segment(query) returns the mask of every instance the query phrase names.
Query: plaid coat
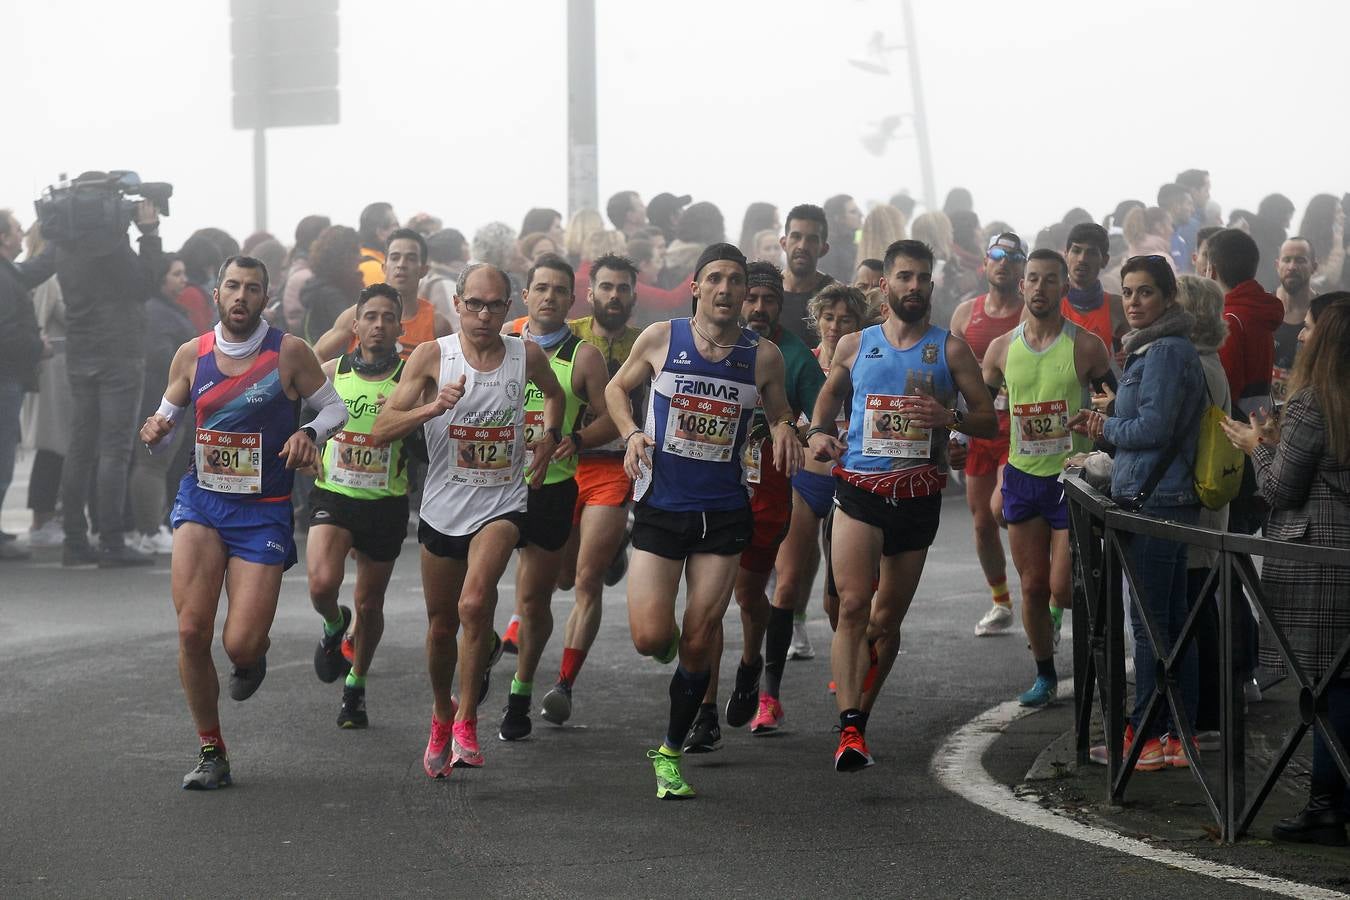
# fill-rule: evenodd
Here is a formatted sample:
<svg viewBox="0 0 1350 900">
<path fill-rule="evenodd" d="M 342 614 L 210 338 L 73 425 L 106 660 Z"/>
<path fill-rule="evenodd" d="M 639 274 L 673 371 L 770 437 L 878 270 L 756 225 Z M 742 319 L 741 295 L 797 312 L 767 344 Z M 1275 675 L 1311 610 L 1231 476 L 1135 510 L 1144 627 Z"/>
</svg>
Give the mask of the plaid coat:
<svg viewBox="0 0 1350 900">
<path fill-rule="evenodd" d="M 1251 453 L 1260 492 L 1273 508 L 1263 533 L 1269 538 L 1330 547 L 1350 548 L 1350 468 L 1334 458 L 1327 443 L 1324 419 L 1313 391 L 1303 390 L 1289 400 L 1282 415 L 1280 443 L 1274 448 L 1260 445 Z M 1308 676 L 1318 679 L 1330 666 L 1340 646 L 1350 634 L 1350 568 L 1315 565 L 1269 558 L 1263 560 L 1262 579 L 1271 613 L 1285 633 L 1296 661 Z M 1261 646 L 1260 663 L 1280 671 L 1285 668 L 1276 648 Z M 1350 665 L 1341 675 L 1350 678 Z"/>
</svg>

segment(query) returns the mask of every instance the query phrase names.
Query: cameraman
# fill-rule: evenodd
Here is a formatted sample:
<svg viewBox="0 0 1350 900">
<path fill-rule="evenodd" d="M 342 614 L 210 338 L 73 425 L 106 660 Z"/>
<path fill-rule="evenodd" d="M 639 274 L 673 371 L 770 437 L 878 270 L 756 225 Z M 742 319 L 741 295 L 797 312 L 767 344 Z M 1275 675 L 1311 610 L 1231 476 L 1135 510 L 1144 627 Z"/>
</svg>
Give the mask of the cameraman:
<svg viewBox="0 0 1350 900">
<path fill-rule="evenodd" d="M 71 439 L 62 482 L 65 537 L 63 566 L 95 564 L 101 567 L 149 566 L 154 559 L 124 544 L 126 492 L 143 377 L 144 300 L 158 288 L 154 276 L 162 255 L 158 212 L 150 200 L 139 201 L 132 219 L 141 233 L 139 257 L 132 251 L 125 232 L 86 241 L 57 242 L 57 273 L 67 307 L 67 363 L 73 410 Z M 96 552 L 88 540 L 85 510 L 95 478 L 97 486 L 93 509 L 100 546 Z"/>
<path fill-rule="evenodd" d="M 28 291 L 48 278 L 52 272 L 50 255 L 20 264 L 14 263 L 22 248 L 23 231 L 12 211 L 0 209 L 0 507 L 12 479 L 16 450 L 20 437 L 20 409 L 24 392 L 37 390 L 38 365 L 45 349 Z M 10 536 L 0 534 L 0 560 L 25 558 L 28 553 L 13 545 Z"/>
</svg>

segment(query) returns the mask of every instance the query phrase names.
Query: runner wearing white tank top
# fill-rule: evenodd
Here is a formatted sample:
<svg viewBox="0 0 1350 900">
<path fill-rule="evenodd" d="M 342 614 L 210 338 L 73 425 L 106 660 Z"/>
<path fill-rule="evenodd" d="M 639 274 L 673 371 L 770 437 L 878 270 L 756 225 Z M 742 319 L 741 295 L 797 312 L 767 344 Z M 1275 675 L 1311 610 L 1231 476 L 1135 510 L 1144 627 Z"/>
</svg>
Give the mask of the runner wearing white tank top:
<svg viewBox="0 0 1350 900">
<path fill-rule="evenodd" d="M 402 379 L 377 418 L 371 433 L 376 442 L 394 441 L 421 427 L 424 431 L 430 460 L 419 522 L 424 596 L 428 613 L 428 667 L 434 699 L 431 732 L 423 760 L 426 773 L 433 778 L 446 777 L 453 767 L 477 767 L 483 764 L 476 731 L 477 707 L 485 694 L 490 666 L 500 654 L 501 640 L 491 629 L 498 585 L 513 549 L 520 543 L 528 487 L 539 487 L 559 444 L 565 396 L 540 345 L 500 334 L 510 299 L 508 276 L 489 264 L 476 264 L 463 271 L 454 300 L 462 331 L 418 346 L 407 361 Z M 524 387 L 528 380 L 544 394 L 544 433 L 534 445 L 524 445 Z M 464 628 L 459 705 L 452 696 L 459 628 Z M 524 478 L 526 450 L 532 452 L 529 482 Z"/>
</svg>

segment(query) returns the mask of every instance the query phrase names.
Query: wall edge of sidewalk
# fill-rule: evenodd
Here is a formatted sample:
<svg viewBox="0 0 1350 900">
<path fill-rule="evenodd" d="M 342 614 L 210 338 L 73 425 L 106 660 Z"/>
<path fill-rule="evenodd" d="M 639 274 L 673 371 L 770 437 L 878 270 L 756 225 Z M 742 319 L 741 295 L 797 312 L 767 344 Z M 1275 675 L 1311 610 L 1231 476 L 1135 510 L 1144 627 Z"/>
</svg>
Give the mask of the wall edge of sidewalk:
<svg viewBox="0 0 1350 900">
<path fill-rule="evenodd" d="M 1350 895 L 1200 858 L 1180 851 L 1156 847 L 1144 841 L 1122 835 L 1106 828 L 1085 824 L 1043 807 L 1034 801 L 1017 797 L 1012 789 L 993 778 L 983 766 L 984 754 L 1009 724 L 1036 711 L 1020 707 L 1015 699 L 986 710 L 947 736 L 930 761 L 930 769 L 944 788 L 978 806 L 1021 824 L 1220 881 L 1291 897 L 1319 900 L 1341 900 Z M 1059 684 L 1061 696 L 1072 694 L 1072 680 L 1064 679 Z"/>
</svg>

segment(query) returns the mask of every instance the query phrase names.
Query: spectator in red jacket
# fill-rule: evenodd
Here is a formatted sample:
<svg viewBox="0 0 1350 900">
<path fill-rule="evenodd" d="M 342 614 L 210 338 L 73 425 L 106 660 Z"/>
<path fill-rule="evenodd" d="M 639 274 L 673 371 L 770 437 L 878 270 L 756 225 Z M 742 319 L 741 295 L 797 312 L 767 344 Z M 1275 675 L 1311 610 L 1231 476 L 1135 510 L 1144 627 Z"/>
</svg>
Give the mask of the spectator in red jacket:
<svg viewBox="0 0 1350 900">
<path fill-rule="evenodd" d="M 1259 250 L 1251 235 L 1236 229 L 1226 229 L 1209 238 L 1205 245 L 1209 271 L 1205 274 L 1218 282 L 1225 293 L 1224 317 L 1229 329 L 1228 337 L 1218 352 L 1229 382 L 1235 416 L 1244 419 L 1260 408 L 1271 410 L 1271 372 L 1274 353 L 1274 335 L 1284 318 L 1284 308 L 1279 299 L 1265 290 L 1255 279 L 1259 263 Z"/>
</svg>

